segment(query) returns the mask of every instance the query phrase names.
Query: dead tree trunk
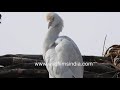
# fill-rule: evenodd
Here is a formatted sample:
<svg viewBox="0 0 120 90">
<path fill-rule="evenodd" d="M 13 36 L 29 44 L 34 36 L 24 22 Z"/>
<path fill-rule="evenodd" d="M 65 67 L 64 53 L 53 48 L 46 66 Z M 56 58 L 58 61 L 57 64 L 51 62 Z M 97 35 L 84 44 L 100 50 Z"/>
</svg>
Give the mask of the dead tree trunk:
<svg viewBox="0 0 120 90">
<path fill-rule="evenodd" d="M 48 73 L 45 66 L 35 66 L 35 63 L 38 62 L 44 62 L 42 55 L 26 55 L 19 54 L 15 55 L 8 55 L 0 56 L 0 78 L 12 78 L 10 77 L 15 78 L 48 78 Z M 120 68 L 116 66 L 112 65 L 114 64 L 109 63 L 110 58 L 99 57 L 95 56 L 83 56 L 84 63 L 85 62 L 97 62 L 92 66 L 88 66 L 84 67 L 84 78 L 119 78 L 120 76 Z M 118 64 L 119 65 L 120 67 L 120 64 Z"/>
</svg>

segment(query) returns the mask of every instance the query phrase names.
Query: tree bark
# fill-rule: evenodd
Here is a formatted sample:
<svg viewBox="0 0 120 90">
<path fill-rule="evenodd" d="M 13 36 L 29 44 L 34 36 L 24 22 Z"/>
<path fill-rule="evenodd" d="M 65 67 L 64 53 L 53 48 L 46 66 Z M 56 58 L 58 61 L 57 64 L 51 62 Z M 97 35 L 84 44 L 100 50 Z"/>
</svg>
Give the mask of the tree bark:
<svg viewBox="0 0 120 90">
<path fill-rule="evenodd" d="M 31 59 L 27 58 L 13 57 L 1 57 L 0 60 L 0 65 L 6 66 L 11 65 L 23 63 L 27 63 L 38 62 L 43 62 L 43 60 L 37 59 Z"/>
<path fill-rule="evenodd" d="M 42 55 L 24 55 L 20 54 L 12 55 L 9 54 L 9 55 L 0 56 L 0 78 L 12 78 L 10 77 L 15 78 L 48 78 L 48 73 L 45 66 L 35 66 L 35 63 L 38 62 L 44 62 Z M 120 64 L 116 64 L 118 65 L 116 66 L 109 62 L 110 60 L 110 58 L 107 58 L 95 56 L 83 56 L 84 63 L 85 62 L 97 62 L 92 66 L 85 66 L 84 69 L 84 78 L 116 78 L 120 77 L 120 73 L 119 75 L 120 69 Z"/>
<path fill-rule="evenodd" d="M 5 69 L 1 71 L 0 72 L 0 78 L 48 78 L 48 74 L 47 70 L 43 69 Z"/>
</svg>

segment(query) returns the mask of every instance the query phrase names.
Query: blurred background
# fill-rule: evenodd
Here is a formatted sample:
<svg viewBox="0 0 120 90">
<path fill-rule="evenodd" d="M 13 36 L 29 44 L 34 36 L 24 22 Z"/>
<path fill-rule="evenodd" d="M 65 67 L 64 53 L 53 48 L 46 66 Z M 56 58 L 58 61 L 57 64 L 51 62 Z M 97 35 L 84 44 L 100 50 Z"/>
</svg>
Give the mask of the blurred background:
<svg viewBox="0 0 120 90">
<path fill-rule="evenodd" d="M 104 40 L 106 35 L 107 35 L 105 47 L 107 48 L 114 44 L 119 44 L 120 41 L 119 37 L 120 39 L 120 12 L 55 12 L 57 13 L 63 18 L 64 22 L 64 28 L 60 35 L 64 35 L 68 36 L 73 39 L 78 46 L 83 56 L 84 55 L 93 55 L 100 56 L 102 55 L 103 47 Z M 48 30 L 47 26 L 46 17 L 47 12 L 0 12 L 1 16 L 2 15 L 0 27 L 0 55 L 11 54 L 42 54 L 42 47 L 43 41 Z"/>
</svg>

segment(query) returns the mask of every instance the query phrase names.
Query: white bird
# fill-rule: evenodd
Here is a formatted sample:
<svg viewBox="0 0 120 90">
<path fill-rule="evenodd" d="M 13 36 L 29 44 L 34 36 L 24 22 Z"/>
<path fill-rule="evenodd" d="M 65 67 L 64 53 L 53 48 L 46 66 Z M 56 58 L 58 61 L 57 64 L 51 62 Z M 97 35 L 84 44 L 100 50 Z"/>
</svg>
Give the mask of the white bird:
<svg viewBox="0 0 120 90">
<path fill-rule="evenodd" d="M 49 24 L 48 25 L 48 29 L 49 29 L 46 36 L 43 46 L 43 57 L 46 64 L 46 67 L 49 73 L 49 78 L 83 78 L 84 67 L 82 66 L 72 66 L 73 64 L 71 66 L 67 64 L 69 66 L 65 66 L 63 63 L 76 63 L 74 62 L 79 63 L 83 63 L 83 59 L 81 54 L 77 46 L 72 39 L 66 36 L 59 36 L 59 35 L 63 28 L 63 21 L 61 17 L 56 13 L 52 12 L 51 12 L 47 14 L 47 20 Z M 52 63 L 60 63 L 62 64 L 54 64 Z M 54 65 L 49 65 L 52 64 Z"/>
</svg>

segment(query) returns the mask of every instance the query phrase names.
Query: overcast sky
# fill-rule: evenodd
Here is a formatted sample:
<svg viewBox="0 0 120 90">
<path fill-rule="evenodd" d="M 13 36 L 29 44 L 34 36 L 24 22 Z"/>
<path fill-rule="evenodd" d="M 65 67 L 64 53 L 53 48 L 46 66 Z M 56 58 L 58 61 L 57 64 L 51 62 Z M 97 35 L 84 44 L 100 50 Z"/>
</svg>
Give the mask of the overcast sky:
<svg viewBox="0 0 120 90">
<path fill-rule="evenodd" d="M 96 55 L 101 56 L 102 54 L 103 45 L 104 39 L 107 33 L 106 47 L 108 47 L 114 44 L 119 44 L 120 40 L 120 12 L 56 12 L 63 18 L 64 22 L 64 27 L 63 32 L 59 35 L 64 35 L 68 36 L 73 39 L 78 46 L 83 56 L 84 55 Z M 45 17 L 47 12 L 0 12 L 1 15 L 2 13 L 2 18 L 0 26 L 0 55 L 9 54 L 42 54 L 42 46 L 45 35 L 48 29 L 47 28 L 47 24 L 46 19 Z"/>
</svg>

